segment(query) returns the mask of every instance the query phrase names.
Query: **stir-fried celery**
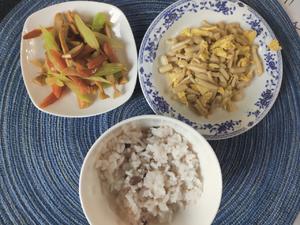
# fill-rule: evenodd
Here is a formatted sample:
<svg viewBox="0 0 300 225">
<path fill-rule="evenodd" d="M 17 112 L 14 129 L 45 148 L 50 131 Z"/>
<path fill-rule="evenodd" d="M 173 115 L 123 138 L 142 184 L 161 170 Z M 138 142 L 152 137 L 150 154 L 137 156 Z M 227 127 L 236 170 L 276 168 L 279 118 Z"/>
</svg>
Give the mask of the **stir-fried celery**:
<svg viewBox="0 0 300 225">
<path fill-rule="evenodd" d="M 51 87 L 52 91 L 40 104 L 41 107 L 46 107 L 60 99 L 64 90 L 68 89 L 75 94 L 79 107 L 84 108 L 89 106 L 94 102 L 97 91 L 100 99 L 105 99 L 109 97 L 106 93 L 105 89 L 109 87 L 113 88 L 113 93 L 111 97 L 116 98 L 122 94 L 119 90 L 118 85 L 124 84 L 123 79 L 123 75 L 127 73 L 127 69 L 117 58 L 114 49 L 118 48 L 122 48 L 122 43 L 114 37 L 108 17 L 105 13 L 97 13 L 91 22 L 84 21 L 78 13 L 67 11 L 69 12 L 56 14 L 53 27 L 40 27 L 29 32 L 23 36 L 24 40 L 35 38 L 42 37 L 44 43 L 45 57 L 45 61 L 33 60 L 34 64 L 40 69 L 40 74 L 32 81 L 39 85 L 47 85 Z"/>
</svg>

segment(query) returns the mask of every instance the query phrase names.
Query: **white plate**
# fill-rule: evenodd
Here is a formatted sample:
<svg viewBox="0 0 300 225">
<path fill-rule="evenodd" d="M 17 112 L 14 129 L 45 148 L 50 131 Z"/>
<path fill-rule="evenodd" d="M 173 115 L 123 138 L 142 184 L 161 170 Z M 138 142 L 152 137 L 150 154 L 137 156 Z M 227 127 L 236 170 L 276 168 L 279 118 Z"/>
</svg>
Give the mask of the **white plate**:
<svg viewBox="0 0 300 225">
<path fill-rule="evenodd" d="M 128 225 L 123 223 L 117 223 L 117 217 L 108 206 L 107 200 L 101 191 L 101 185 L 96 168 L 96 164 L 102 150 L 110 139 L 123 128 L 132 126 L 149 127 L 164 125 L 170 126 L 177 132 L 183 135 L 192 145 L 199 158 L 201 173 L 203 180 L 203 192 L 199 201 L 199 204 L 189 210 L 186 210 L 179 219 L 174 222 L 173 225 L 207 225 L 211 224 L 218 210 L 220 204 L 222 192 L 222 176 L 218 160 L 213 150 L 207 141 L 195 130 L 184 123 L 174 119 L 166 117 L 154 115 L 149 115 L 147 116 L 140 116 L 128 119 L 117 124 L 105 132 L 93 145 L 86 156 L 80 173 L 79 190 L 80 198 L 83 210 L 90 224 L 95 225 L 103 225 L 107 224 L 112 225 Z"/>
<path fill-rule="evenodd" d="M 55 5 L 45 8 L 34 13 L 28 17 L 24 25 L 23 34 L 41 26 L 53 26 L 54 15 L 59 12 L 65 12 L 69 10 L 76 11 L 86 19 L 91 19 L 97 12 L 105 12 L 109 14 L 114 34 L 118 38 L 123 42 L 124 46 L 118 53 L 121 62 L 125 64 L 129 70 L 129 82 L 125 85 L 119 86 L 123 94 L 122 96 L 115 99 L 111 98 L 104 100 L 97 99 L 91 106 L 85 109 L 79 109 L 75 95 L 70 92 L 64 96 L 58 101 L 51 105 L 43 109 L 42 109 L 37 105 L 51 92 L 50 87 L 41 87 L 33 83 L 32 80 L 38 73 L 38 69 L 30 63 L 30 60 L 38 58 L 42 59 L 44 56 L 43 42 L 41 38 L 37 38 L 21 41 L 21 64 L 23 77 L 27 91 L 33 104 L 40 110 L 53 115 L 67 117 L 86 117 L 104 113 L 114 109 L 123 104 L 130 98 L 135 88 L 137 76 L 137 52 L 134 37 L 130 26 L 126 17 L 121 10 L 114 6 L 104 3 L 85 1 L 76 1 L 72 2 L 68 2 Z M 112 96 L 112 88 L 108 88 L 107 93 Z"/>
<path fill-rule="evenodd" d="M 138 63 L 139 76 L 140 82 L 144 95 L 152 109 L 158 114 L 164 115 L 176 118 L 192 126 L 207 138 L 213 140 L 229 138 L 243 133 L 251 128 L 264 118 L 273 105 L 278 95 L 280 89 L 282 78 L 282 58 L 280 52 L 271 52 L 266 46 L 271 40 L 276 38 L 273 32 L 266 22 L 260 15 L 247 5 L 239 1 L 215 0 L 180 0 L 170 6 L 160 13 L 150 26 L 146 33 L 140 48 Z M 216 110 L 208 119 L 199 116 L 183 105 L 171 99 L 170 93 L 164 76 L 158 73 L 158 57 L 166 52 L 165 39 L 176 36 L 182 29 L 188 27 L 199 26 L 203 20 L 214 23 L 222 21 L 229 22 L 239 22 L 243 28 L 256 30 L 258 34 L 256 42 L 259 46 L 259 53 L 263 61 L 265 71 L 263 75 L 255 78 L 250 86 L 245 90 L 246 96 L 243 100 L 237 103 L 238 111 L 231 113 L 225 111 L 221 109 Z"/>
</svg>

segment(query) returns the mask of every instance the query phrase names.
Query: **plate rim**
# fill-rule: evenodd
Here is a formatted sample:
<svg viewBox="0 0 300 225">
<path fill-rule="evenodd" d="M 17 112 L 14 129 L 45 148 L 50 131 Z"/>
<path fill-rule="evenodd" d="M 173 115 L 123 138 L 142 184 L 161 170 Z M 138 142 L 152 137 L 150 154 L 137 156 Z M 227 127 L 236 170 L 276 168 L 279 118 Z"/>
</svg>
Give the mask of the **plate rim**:
<svg viewBox="0 0 300 225">
<path fill-rule="evenodd" d="M 273 96 L 271 101 L 267 108 L 263 110 L 261 114 L 256 118 L 251 126 L 244 126 L 232 132 L 228 133 L 212 135 L 203 134 L 200 129 L 195 129 L 208 140 L 223 140 L 232 138 L 240 135 L 245 133 L 253 128 L 257 125 L 263 120 L 273 107 L 279 95 L 282 84 L 283 76 L 283 60 L 281 51 L 278 51 L 278 64 L 279 78 L 275 90 L 272 92 Z M 144 68 L 143 64 L 144 64 L 143 56 L 144 48 L 150 35 L 157 24 L 161 19 L 165 13 L 174 8 L 184 3 L 189 2 L 201 2 L 204 0 L 178 0 L 167 7 L 158 14 L 149 26 L 146 32 L 140 45 L 138 59 L 138 72 L 139 82 L 144 96 L 147 102 L 150 107 L 156 114 L 170 117 L 175 118 L 168 113 L 161 112 L 160 110 L 156 109 L 150 99 L 145 89 L 145 85 L 143 83 L 141 68 Z M 234 4 L 241 4 L 246 7 L 252 13 L 261 21 L 268 31 L 273 39 L 277 39 L 275 33 L 265 19 L 255 10 L 247 4 L 239 0 L 213 0 L 216 2 L 221 1 L 226 2 L 230 2 Z"/>
</svg>

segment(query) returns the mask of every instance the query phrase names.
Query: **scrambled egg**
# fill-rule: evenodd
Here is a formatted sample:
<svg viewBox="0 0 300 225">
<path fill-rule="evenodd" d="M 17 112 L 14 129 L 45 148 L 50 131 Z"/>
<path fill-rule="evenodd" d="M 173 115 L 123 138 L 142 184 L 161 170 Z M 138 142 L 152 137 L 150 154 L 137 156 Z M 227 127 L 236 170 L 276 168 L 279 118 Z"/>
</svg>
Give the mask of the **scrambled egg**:
<svg viewBox="0 0 300 225">
<path fill-rule="evenodd" d="M 186 99 L 185 91 L 180 91 L 180 93 L 179 91 L 177 95 L 180 101 L 185 104 L 188 104 L 187 97 Z"/>
<path fill-rule="evenodd" d="M 217 92 L 221 94 L 222 95 L 226 94 L 225 93 L 225 91 L 223 87 L 219 87 Z"/>
<path fill-rule="evenodd" d="M 212 45 L 212 49 L 218 48 L 219 47 L 224 49 L 227 50 L 234 48 L 235 48 L 235 45 L 233 43 L 234 37 L 231 33 L 231 35 L 227 35 L 218 40 Z"/>
<path fill-rule="evenodd" d="M 236 47 L 233 42 L 234 38 L 234 36 L 232 35 L 229 35 L 225 36 L 214 43 L 211 48 L 212 48 L 213 53 L 217 56 L 229 59 L 230 58 L 233 56 L 229 54 L 226 52 L 230 49 L 234 49 Z"/>
<path fill-rule="evenodd" d="M 181 30 L 183 31 L 179 34 L 186 37 L 192 37 L 191 30 L 190 28 L 186 28 L 183 30 Z"/>
<path fill-rule="evenodd" d="M 256 31 L 252 30 L 247 30 L 243 32 L 244 35 L 248 40 L 250 44 L 254 44 L 253 43 L 257 35 Z"/>
<path fill-rule="evenodd" d="M 269 49 L 273 51 L 280 51 L 282 48 L 279 43 L 278 40 L 274 39 L 268 44 Z"/>
<path fill-rule="evenodd" d="M 213 48 L 213 53 L 217 56 L 225 58 L 230 58 L 230 57 L 227 53 L 226 51 L 221 48 L 215 48 L 214 50 Z"/>
</svg>

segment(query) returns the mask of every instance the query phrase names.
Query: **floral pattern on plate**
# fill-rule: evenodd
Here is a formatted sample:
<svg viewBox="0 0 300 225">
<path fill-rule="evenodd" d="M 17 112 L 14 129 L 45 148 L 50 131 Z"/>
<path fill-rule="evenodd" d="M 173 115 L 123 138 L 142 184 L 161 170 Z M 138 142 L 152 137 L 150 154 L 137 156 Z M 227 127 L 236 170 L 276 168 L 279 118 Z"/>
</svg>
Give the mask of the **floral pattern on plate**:
<svg viewBox="0 0 300 225">
<path fill-rule="evenodd" d="M 149 104 L 155 113 L 164 115 L 176 118 L 192 126 L 208 139 L 216 140 L 229 138 L 240 134 L 248 130 L 258 123 L 269 111 L 277 98 L 281 84 L 282 76 L 282 58 L 280 52 L 272 52 L 268 49 L 267 44 L 271 40 L 276 38 L 272 30 L 260 15 L 245 4 L 239 1 L 215 0 L 181 0 L 173 4 L 164 10 L 153 22 L 146 33 L 140 49 L 139 58 L 139 77 L 141 86 L 146 99 Z M 170 99 L 164 95 L 155 77 L 158 72 L 154 71 L 161 41 L 167 33 L 178 26 L 181 20 L 189 22 L 187 18 L 192 17 L 199 16 L 199 13 L 211 15 L 212 12 L 224 20 L 232 21 L 233 18 L 237 21 L 242 21 L 242 25 L 248 29 L 256 30 L 257 34 L 256 41 L 260 49 L 260 54 L 265 67 L 264 79 L 260 81 L 257 96 L 254 100 L 249 101 L 249 107 L 246 109 L 240 109 L 240 113 L 234 117 L 206 119 L 201 118 L 197 119 L 188 117 L 185 112 L 182 112 L 172 104 Z"/>
</svg>

